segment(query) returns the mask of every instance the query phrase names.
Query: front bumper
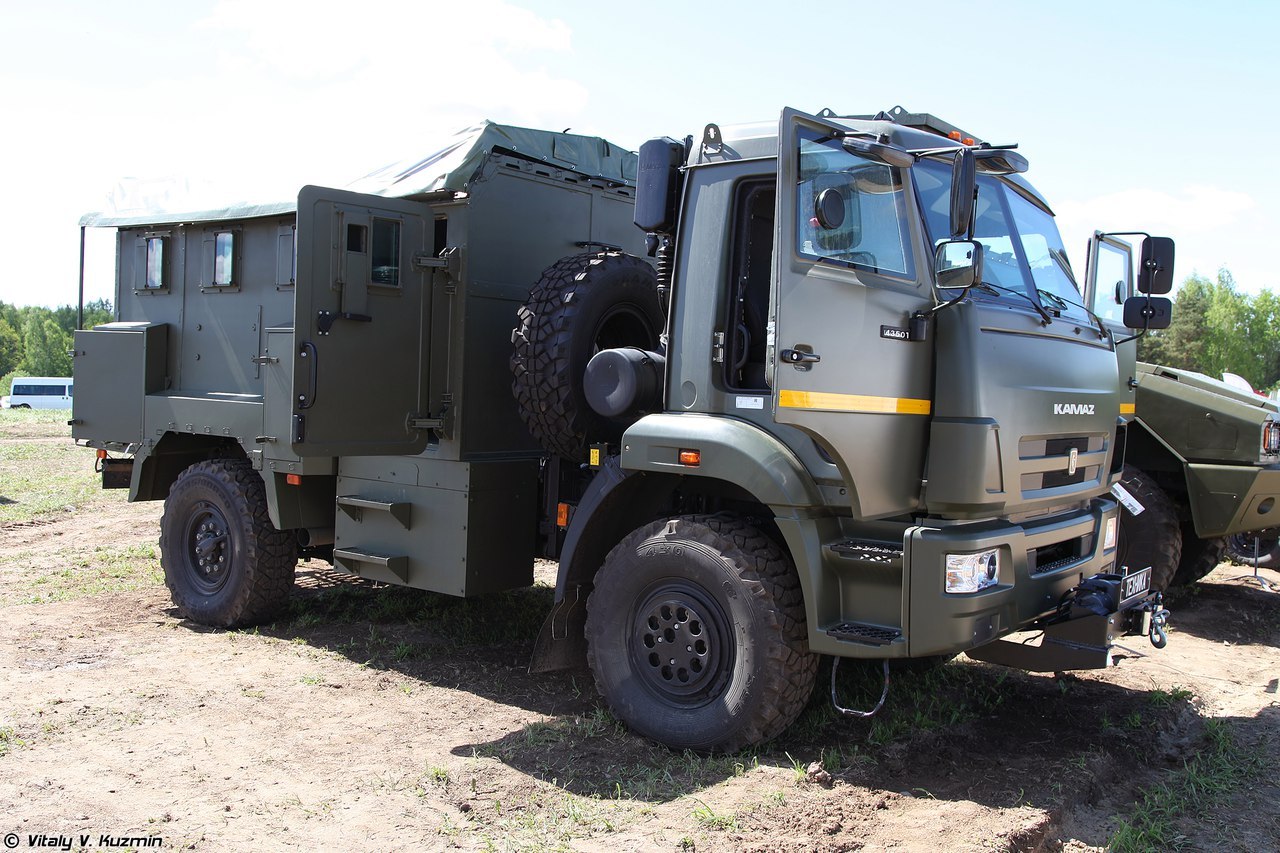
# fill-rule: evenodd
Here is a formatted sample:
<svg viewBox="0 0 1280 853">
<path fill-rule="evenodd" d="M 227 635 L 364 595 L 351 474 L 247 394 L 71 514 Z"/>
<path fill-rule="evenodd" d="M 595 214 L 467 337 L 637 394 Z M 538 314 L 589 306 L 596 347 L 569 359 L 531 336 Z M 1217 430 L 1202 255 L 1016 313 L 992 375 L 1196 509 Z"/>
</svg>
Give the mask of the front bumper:
<svg viewBox="0 0 1280 853">
<path fill-rule="evenodd" d="M 910 657 L 961 653 L 1027 627 L 1055 612 L 1064 598 L 1086 578 L 1114 571 L 1116 548 L 1104 548 L 1104 532 L 1107 520 L 1116 517 L 1118 504 L 1109 498 L 1096 498 L 1083 510 L 1019 524 L 1006 521 L 948 527 L 915 527 L 906 536 L 905 563 L 909 580 L 908 616 L 905 634 Z M 999 583 L 977 593 L 947 594 L 943 568 L 947 553 L 976 552 L 993 548 L 1000 550 Z"/>
<path fill-rule="evenodd" d="M 1113 664 L 1112 651 L 1116 640 L 1123 636 L 1147 636 L 1155 648 L 1163 648 L 1167 642 L 1166 626 L 1168 611 L 1164 609 L 1160 591 L 1150 591 L 1151 569 L 1147 568 L 1126 577 L 1112 574 L 1094 576 L 1073 590 L 1056 613 L 1028 626 L 1041 632 L 1040 638 L 1029 638 L 1022 642 L 1004 638 L 967 651 L 967 655 L 972 659 L 1038 672 L 1055 672 L 1064 670 L 1105 668 Z M 1135 575 L 1144 582 L 1144 593 L 1126 598 L 1120 592 Z"/>
<path fill-rule="evenodd" d="M 1280 464 L 1263 467 L 1247 465 L 1222 465 L 1189 463 L 1185 465 L 1189 499 L 1197 535 L 1203 538 L 1213 538 L 1247 531 L 1280 526 Z"/>
</svg>

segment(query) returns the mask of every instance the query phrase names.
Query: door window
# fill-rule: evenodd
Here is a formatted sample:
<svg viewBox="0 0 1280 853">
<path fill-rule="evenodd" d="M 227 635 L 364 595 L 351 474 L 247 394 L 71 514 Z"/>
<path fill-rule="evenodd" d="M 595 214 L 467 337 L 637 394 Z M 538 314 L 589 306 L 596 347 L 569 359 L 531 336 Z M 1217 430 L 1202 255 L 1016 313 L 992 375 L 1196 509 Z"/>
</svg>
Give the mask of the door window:
<svg viewBox="0 0 1280 853">
<path fill-rule="evenodd" d="M 902 170 L 861 157 L 846 150 L 838 140 L 828 139 L 810 131 L 801 130 L 799 153 L 799 185 L 797 195 L 797 252 L 827 263 L 850 266 L 880 273 L 911 277 L 914 273 L 909 244 L 905 182 Z"/>
</svg>

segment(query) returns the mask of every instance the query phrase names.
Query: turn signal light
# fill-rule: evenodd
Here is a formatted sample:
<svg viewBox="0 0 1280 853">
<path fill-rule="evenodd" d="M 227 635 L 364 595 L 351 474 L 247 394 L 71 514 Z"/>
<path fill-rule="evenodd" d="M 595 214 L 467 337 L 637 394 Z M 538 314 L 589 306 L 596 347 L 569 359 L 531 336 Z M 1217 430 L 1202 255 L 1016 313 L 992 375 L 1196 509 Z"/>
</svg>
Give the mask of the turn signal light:
<svg viewBox="0 0 1280 853">
<path fill-rule="evenodd" d="M 301 485 L 302 479 L 301 475 L 291 473 L 286 475 L 286 484 L 296 486 Z"/>
<path fill-rule="evenodd" d="M 557 505 L 556 523 L 558 527 L 563 528 L 567 527 L 569 520 L 569 504 L 560 501 Z"/>
<path fill-rule="evenodd" d="M 700 465 L 700 450 L 681 450 L 679 453 L 679 461 L 681 465 L 695 467 Z"/>
<path fill-rule="evenodd" d="M 106 449 L 98 449 L 96 452 L 96 456 L 98 460 L 106 459 L 108 455 Z"/>
<path fill-rule="evenodd" d="M 1264 425 L 1263 430 L 1262 450 L 1264 454 L 1273 455 L 1280 453 L 1280 422 L 1268 420 Z"/>
</svg>

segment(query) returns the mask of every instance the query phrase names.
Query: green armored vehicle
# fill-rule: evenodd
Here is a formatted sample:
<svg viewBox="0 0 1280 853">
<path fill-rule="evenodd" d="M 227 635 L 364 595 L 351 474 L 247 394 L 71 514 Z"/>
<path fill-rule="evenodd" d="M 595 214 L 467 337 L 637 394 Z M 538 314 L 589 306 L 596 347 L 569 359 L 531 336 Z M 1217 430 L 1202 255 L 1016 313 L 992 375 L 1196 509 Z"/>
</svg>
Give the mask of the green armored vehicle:
<svg viewBox="0 0 1280 853">
<path fill-rule="evenodd" d="M 1280 523 L 1275 504 L 1280 497 L 1280 415 L 1275 402 L 1199 373 L 1138 362 L 1135 343 L 1123 343 L 1119 349 L 1125 382 L 1136 390 L 1135 410 L 1128 413 L 1124 474 L 1114 493 L 1121 502 L 1121 562 L 1153 567 L 1155 589 L 1192 583 L 1210 573 L 1226 554 L 1241 563 L 1252 558 L 1257 537 L 1261 566 L 1273 565 L 1276 536 L 1271 529 Z M 1122 305 L 1133 292 L 1132 250 L 1119 236 L 1096 233 L 1090 244 L 1086 302 L 1119 337 L 1126 334 Z"/>
<path fill-rule="evenodd" d="M 84 225 L 118 228 L 118 321 L 76 334 L 74 438 L 104 451 L 104 485 L 129 487 L 131 500 L 166 500 L 160 541 L 166 581 L 181 611 L 197 622 L 231 627 L 270 619 L 286 601 L 297 555 L 315 555 L 362 577 L 464 596 L 529 584 L 537 554 L 560 560 L 554 604 L 535 648 L 535 670 L 589 663 L 606 702 L 632 729 L 677 748 L 729 750 L 775 737 L 798 715 L 813 687 L 819 654 L 884 661 L 968 655 L 1040 671 L 1107 666 L 1119 634 L 1146 634 L 1163 646 L 1163 614 L 1147 568 L 1118 560 L 1118 504 L 1109 491 L 1121 479 L 1123 412 L 1132 408 L 1112 333 L 1080 305 L 1049 206 L 1021 176 L 1027 162 L 1008 147 L 989 146 L 928 115 L 894 111 L 856 118 L 785 110 L 776 124 L 705 129 L 700 139 L 651 139 L 637 157 L 599 139 L 484 125 L 434 157 L 378 173 L 353 190 L 304 187 L 294 204 L 171 216 L 87 217 Z M 1166 291 L 1171 259 L 1153 247 L 1140 284 L 1144 294 Z M 1022 628 L 1043 631 L 1039 644 L 1005 639 Z"/>
</svg>

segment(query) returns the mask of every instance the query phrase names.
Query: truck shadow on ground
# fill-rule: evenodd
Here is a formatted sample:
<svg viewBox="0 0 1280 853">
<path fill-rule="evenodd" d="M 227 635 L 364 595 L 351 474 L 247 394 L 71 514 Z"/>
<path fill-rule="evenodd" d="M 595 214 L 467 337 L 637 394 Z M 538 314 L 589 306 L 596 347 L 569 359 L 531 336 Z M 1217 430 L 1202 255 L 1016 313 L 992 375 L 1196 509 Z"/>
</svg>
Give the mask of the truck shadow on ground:
<svg viewBox="0 0 1280 853">
<path fill-rule="evenodd" d="M 582 796 L 664 803 L 764 765 L 792 773 L 796 784 L 808 784 L 807 765 L 819 761 L 833 782 L 916 796 L 969 801 L 1000 808 L 1031 804 L 1051 809 L 1094 800 L 1114 787 L 1132 788 L 1143 772 L 1176 768 L 1206 735 L 1189 691 L 1135 690 L 1086 677 L 1034 675 L 959 659 L 927 673 L 895 673 L 885 709 L 869 720 L 853 720 L 836 713 L 830 699 L 830 660 L 823 660 L 812 699 L 796 723 L 770 745 L 732 755 L 705 755 L 672 751 L 632 734 L 605 709 L 586 670 L 530 675 L 526 669 L 537 633 L 552 601 L 552 589 L 543 586 L 471 600 L 400 588 L 381 587 L 322 571 L 305 580 L 287 615 L 259 632 L 335 652 L 366 667 L 394 672 L 420 684 L 460 690 L 549 718 L 514 728 L 498 738 L 456 745 L 454 755 L 492 757 L 519 771 Z M 872 707 L 882 686 L 879 668 L 848 663 L 840 669 L 836 688 L 845 706 Z"/>
<path fill-rule="evenodd" d="M 1170 602 L 1171 642 L 1175 642 L 1179 632 L 1215 642 L 1245 645 L 1280 646 L 1280 594 L 1267 589 L 1253 580 L 1251 570 L 1234 567 L 1230 573 L 1183 588 Z"/>
</svg>

